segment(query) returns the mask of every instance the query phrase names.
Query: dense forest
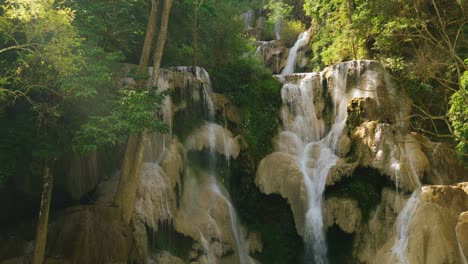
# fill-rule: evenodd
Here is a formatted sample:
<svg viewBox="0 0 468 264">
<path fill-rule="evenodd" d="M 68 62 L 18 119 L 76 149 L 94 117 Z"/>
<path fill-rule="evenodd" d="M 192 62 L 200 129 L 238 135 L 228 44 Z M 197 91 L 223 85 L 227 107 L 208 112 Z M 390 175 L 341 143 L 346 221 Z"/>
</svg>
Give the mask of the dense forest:
<svg viewBox="0 0 468 264">
<path fill-rule="evenodd" d="M 451 238 L 433 238 L 446 247 L 433 258 L 430 242 L 423 251 L 424 261 L 417 256 L 399 256 L 411 245 L 390 247 L 399 258 L 388 263 L 458 263 L 468 254 L 468 215 L 468 184 L 468 141 L 468 0 L 235 0 L 0 0 L 0 219 L 0 263 L 370 263 L 391 258 L 377 250 L 392 235 L 365 237 L 378 229 L 372 218 L 389 219 L 379 225 L 394 226 L 402 239 L 401 218 L 418 219 L 418 204 L 431 201 L 456 216 L 449 226 Z M 360 211 L 355 229 L 343 227 L 336 212 L 355 207 Z M 455 191 L 433 190 L 452 196 L 431 198 L 423 193 L 436 184 Z M 100 203 L 105 184 L 114 181 L 107 204 Z M 366 243 L 375 244 L 374 253 L 363 253 Z M 417 241 L 432 237 L 429 233 L 412 239 Z M 429 212 L 424 217 L 439 225 Z M 327 217 L 336 218 L 336 223 L 328 225 Z M 188 205 L 199 198 L 199 205 Z"/>
</svg>

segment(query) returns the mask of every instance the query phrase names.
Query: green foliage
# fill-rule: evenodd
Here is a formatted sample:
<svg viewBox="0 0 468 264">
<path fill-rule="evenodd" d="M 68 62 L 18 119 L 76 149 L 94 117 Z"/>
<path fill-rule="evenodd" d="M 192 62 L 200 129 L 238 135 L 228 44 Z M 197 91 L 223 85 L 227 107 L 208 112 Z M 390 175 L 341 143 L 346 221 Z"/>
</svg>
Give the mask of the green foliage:
<svg viewBox="0 0 468 264">
<path fill-rule="evenodd" d="M 204 67 L 211 74 L 229 65 L 234 63 L 247 52 L 253 48 L 246 35 L 243 29 L 243 23 L 240 19 L 241 8 L 237 2 L 233 0 L 226 1 L 204 0 L 206 1 L 199 1 L 198 32 L 198 66 Z M 193 58 L 193 35 L 194 11 L 193 0 L 175 1 L 171 15 L 171 21 L 169 28 L 168 40 L 166 46 L 163 59 L 163 65 L 191 65 Z"/>
<path fill-rule="evenodd" d="M 312 42 L 313 57 L 311 61 L 312 68 L 317 70 L 325 66 L 352 59 L 364 59 L 368 57 L 368 52 L 365 46 L 365 37 L 361 33 L 361 23 L 356 23 L 356 21 L 368 19 L 357 12 L 351 15 L 348 5 L 348 1 L 334 0 L 329 1 L 323 0 L 317 1 L 306 1 L 304 5 L 307 15 L 311 16 L 313 20 L 313 24 L 317 27 L 317 31 Z M 361 20 L 357 17 L 361 15 Z"/>
<path fill-rule="evenodd" d="M 381 202 L 381 191 L 386 186 L 391 186 L 391 184 L 385 176 L 380 174 L 377 170 L 363 167 L 358 167 L 349 178 L 344 180 L 336 185 L 327 189 L 326 193 L 326 197 L 341 197 L 350 198 L 358 202 L 360 208 L 363 216 L 362 220 L 365 222 L 368 218 L 372 209 L 373 209 Z"/>
<path fill-rule="evenodd" d="M 291 47 L 293 46 L 297 39 L 300 34 L 305 31 L 305 26 L 301 21 L 295 20 L 287 20 L 283 22 L 281 29 L 281 35 L 282 39 L 281 40 L 286 46 Z"/>
<path fill-rule="evenodd" d="M 166 93 L 161 93 L 146 91 L 141 92 L 130 90 L 122 90 L 123 96 L 116 102 L 114 107 L 108 115 L 91 117 L 88 122 L 82 125 L 80 130 L 77 131 L 75 139 L 75 149 L 82 153 L 86 153 L 101 147 L 110 146 L 116 146 L 125 143 L 129 133 L 134 134 L 138 133 L 144 129 L 147 129 L 153 132 L 166 132 L 168 127 L 154 114 L 161 109 L 161 105 Z"/>
<path fill-rule="evenodd" d="M 304 9 L 311 18 L 316 29 L 313 36 L 312 45 L 313 56 L 309 67 L 317 70 L 334 63 L 354 59 L 372 59 L 379 60 L 389 69 L 413 101 L 414 105 L 411 121 L 413 128 L 437 139 L 454 137 L 460 139 L 458 149 L 463 152 L 464 139 L 459 124 L 464 120 L 448 112 L 450 99 L 453 112 L 459 112 L 463 110 L 458 108 L 460 97 L 465 97 L 458 84 L 461 74 L 468 69 L 461 58 L 466 58 L 468 54 L 466 32 L 466 25 L 468 21 L 465 15 L 468 2 L 452 0 L 444 1 L 419 1 L 379 0 L 375 1 L 363 0 L 349 0 L 345 1 L 331 0 L 305 1 Z"/>
<path fill-rule="evenodd" d="M 247 139 L 249 143 L 249 149 L 256 162 L 260 161 L 266 154 L 272 151 L 272 139 L 277 132 L 278 124 L 278 114 L 281 103 L 281 98 L 280 94 L 281 86 L 279 82 L 273 78 L 270 72 L 253 57 L 246 57 L 231 65 L 227 65 L 225 69 L 216 71 L 213 80 L 216 91 L 220 92 L 230 97 L 234 104 L 244 111 L 246 117 L 243 126 L 247 134 Z"/>
<path fill-rule="evenodd" d="M 281 0 L 277 1 L 278 0 L 269 0 L 267 4 L 263 7 L 265 10 L 269 11 L 268 21 L 272 23 L 275 23 L 284 19 L 288 19 L 291 15 L 293 8 L 293 7 L 285 3 Z"/>
<path fill-rule="evenodd" d="M 22 174 L 38 175 L 45 160 L 58 158 L 73 150 L 74 143 L 76 148 L 84 152 L 106 145 L 114 145 L 126 138 L 126 133 L 138 131 L 144 128 L 152 130 L 164 130 L 164 126 L 153 113 L 157 110 L 164 95 L 145 92 L 115 90 L 116 78 L 111 70 L 114 64 L 123 58 L 120 48 L 105 47 L 113 53 L 105 52 L 96 42 L 105 43 L 97 35 L 103 33 L 80 20 L 75 21 L 76 13 L 82 19 L 84 13 L 91 14 L 82 7 L 77 13 L 63 3 L 51 0 L 44 1 L 34 0 L 23 1 L 15 0 L 7 0 L 0 7 L 0 52 L 2 56 L 0 67 L 0 123 L 9 129 L 1 131 L 0 178 L 2 182 L 15 175 Z M 113 26 L 119 27 L 114 16 Z M 94 127 L 86 122 L 95 121 Z M 99 3 L 88 8 L 96 9 Z M 113 7 L 111 3 L 106 2 L 107 7 Z M 114 8 L 121 9 L 127 8 L 120 6 Z M 82 4 L 82 0 L 73 4 Z M 78 139 L 73 140 L 77 133 Z M 114 9 L 108 8 L 108 13 Z"/>
<path fill-rule="evenodd" d="M 448 115 L 452 124 L 454 131 L 456 137 L 458 142 L 457 149 L 462 156 L 462 160 L 468 165 L 468 106 L 468 71 L 465 71 L 461 79 L 461 89 L 459 90 L 451 96 L 450 103 L 451 106 Z"/>
<path fill-rule="evenodd" d="M 64 3 L 74 10 L 76 15 L 75 24 L 81 35 L 90 41 L 97 44 L 107 52 L 112 53 L 118 52 L 123 53 L 128 61 L 134 63 L 138 63 L 145 31 L 150 8 L 147 1 L 111 0 L 96 1 L 90 0 L 76 0 L 72 1 L 67 1 Z"/>
<path fill-rule="evenodd" d="M 294 20 L 293 13 L 294 7 L 286 2 L 282 1 L 271 0 L 262 8 L 268 13 L 267 18 L 262 35 L 262 39 L 276 39 L 275 32 L 275 25 L 278 21 L 280 24 L 280 32 L 281 40 L 285 45 L 289 47 L 293 46 L 299 34 L 305 31 L 305 26 L 303 22 L 299 20 Z"/>
</svg>

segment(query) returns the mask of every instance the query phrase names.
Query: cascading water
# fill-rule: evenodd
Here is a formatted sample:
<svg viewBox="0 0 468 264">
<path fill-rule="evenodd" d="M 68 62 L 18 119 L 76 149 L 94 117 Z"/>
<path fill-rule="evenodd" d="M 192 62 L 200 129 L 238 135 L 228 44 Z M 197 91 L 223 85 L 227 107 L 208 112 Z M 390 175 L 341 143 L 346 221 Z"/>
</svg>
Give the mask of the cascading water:
<svg viewBox="0 0 468 264">
<path fill-rule="evenodd" d="M 409 236 L 409 226 L 415 210 L 418 206 L 419 202 L 420 189 L 415 190 L 411 196 L 406 203 L 399 216 L 398 216 L 396 228 L 397 235 L 395 243 L 392 249 L 393 254 L 395 255 L 399 263 L 408 264 L 409 262 L 406 256 L 406 251 L 408 246 Z"/>
<path fill-rule="evenodd" d="M 281 73 L 282 75 L 286 75 L 294 73 L 296 62 L 298 51 L 298 50 L 302 48 L 307 44 L 309 37 L 309 31 L 305 31 L 299 35 L 298 39 L 295 43 L 294 46 L 290 48 L 288 57 L 287 62 L 285 67 Z"/>
<path fill-rule="evenodd" d="M 395 171 L 396 178 L 395 183 L 399 201 L 396 202 L 400 204 L 401 197 L 399 193 L 399 183 L 403 177 L 412 184 L 415 188 L 412 194 L 399 214 L 395 227 L 396 234 L 394 246 L 392 248 L 392 255 L 396 258 L 399 263 L 406 264 L 410 263 L 406 255 L 409 241 L 409 226 L 420 201 L 421 188 L 421 184 L 411 156 L 407 152 L 407 145 L 398 147 L 399 159 L 392 162 L 392 167 Z M 407 169 L 402 171 L 402 170 L 402 163 L 407 165 L 403 167 Z"/>
<path fill-rule="evenodd" d="M 281 38 L 281 19 L 278 19 L 275 23 L 274 27 L 274 31 L 276 39 L 276 40 L 280 40 Z"/>
<path fill-rule="evenodd" d="M 206 80 L 206 87 L 203 91 L 203 99 L 205 111 L 205 119 L 208 121 L 200 128 L 204 131 L 207 131 L 207 134 L 202 132 L 201 136 L 207 138 L 202 147 L 209 150 L 208 164 L 209 168 L 207 173 L 199 173 L 201 178 L 200 182 L 192 184 L 191 196 L 195 189 L 203 189 L 209 199 L 219 199 L 225 203 L 229 217 L 232 234 L 239 259 L 239 263 L 246 264 L 248 259 L 248 255 L 245 248 L 246 242 L 240 229 L 237 214 L 228 193 L 225 189 L 219 182 L 214 174 L 217 166 L 216 152 L 224 154 L 226 160 L 226 166 L 229 166 L 231 155 L 233 149 L 231 145 L 232 141 L 227 133 L 225 133 L 218 137 L 220 131 L 226 130 L 214 123 L 214 107 L 210 97 L 211 91 L 211 82 L 207 72 L 200 68 L 197 68 L 196 74 Z M 207 254 L 207 259 L 209 263 L 219 263 L 215 256 L 220 257 L 222 252 L 211 253 L 212 249 L 208 244 L 209 242 L 201 231 L 200 233 L 202 244 Z M 212 225 L 216 232 L 217 239 L 221 240 L 221 235 L 218 225 L 211 215 L 211 207 L 208 207 L 207 213 L 210 225 Z M 185 145 L 187 149 L 196 149 L 196 142 L 203 142 L 200 138 L 194 139 L 189 137 Z M 178 67 L 177 70 L 184 71 L 191 70 L 186 67 Z M 197 200 L 197 197 L 192 197 L 191 200 Z M 195 177 L 193 174 L 191 178 Z"/>
<path fill-rule="evenodd" d="M 298 74 L 294 76 L 284 76 L 283 80 L 282 97 L 283 105 L 281 114 L 284 130 L 278 137 L 278 145 L 282 151 L 292 152 L 291 154 L 295 155 L 304 177 L 304 181 L 307 192 L 307 211 L 305 216 L 304 233 L 304 239 L 306 246 L 306 262 L 311 263 L 327 263 L 327 248 L 324 230 L 322 206 L 322 199 L 327 177 L 330 170 L 336 163 L 339 158 L 335 153 L 339 147 L 339 143 L 345 127 L 347 115 L 347 105 L 352 98 L 359 97 L 375 97 L 375 88 L 372 83 L 367 83 L 367 78 L 362 80 L 356 86 L 349 89 L 347 81 L 349 69 L 357 65 L 350 63 L 338 65 L 331 74 L 317 73 Z M 333 113 L 330 125 L 324 117 L 324 103 L 321 99 L 324 93 L 328 90 L 333 104 Z M 358 62 L 356 71 L 359 77 L 360 67 L 366 66 L 366 62 Z M 307 36 L 301 35 L 298 42 L 302 43 Z M 331 86 L 323 87 L 324 80 Z M 360 89 L 361 85 L 365 85 L 367 89 Z M 299 77 L 300 81 L 293 81 Z M 289 78 L 293 82 L 287 82 Z M 295 61 L 288 58 L 288 61 Z"/>
<path fill-rule="evenodd" d="M 463 251 L 463 249 L 460 242 L 459 237 L 458 226 L 459 228 L 460 223 L 457 223 L 456 227 L 455 228 L 455 233 L 456 235 L 458 248 L 460 256 L 461 264 L 468 264 L 467 258 L 466 257 Z"/>
</svg>

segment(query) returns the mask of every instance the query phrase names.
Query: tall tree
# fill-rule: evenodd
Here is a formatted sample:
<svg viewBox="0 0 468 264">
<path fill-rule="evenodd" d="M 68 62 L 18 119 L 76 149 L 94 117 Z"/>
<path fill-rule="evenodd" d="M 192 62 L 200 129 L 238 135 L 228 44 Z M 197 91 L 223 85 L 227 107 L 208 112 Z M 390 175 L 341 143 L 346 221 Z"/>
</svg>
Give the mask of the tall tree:
<svg viewBox="0 0 468 264">
<path fill-rule="evenodd" d="M 148 65 L 148 64 L 150 57 L 151 50 L 153 43 L 157 26 L 157 16 L 158 10 L 159 0 L 151 0 L 151 8 L 146 31 L 145 36 L 144 44 L 143 46 L 139 64 L 139 72 L 142 72 Z"/>
<path fill-rule="evenodd" d="M 198 4 L 198 0 L 194 0 L 194 14 L 193 33 L 193 55 L 192 70 L 192 74 L 195 75 L 196 75 L 197 58 L 198 42 L 198 11 L 199 7 Z"/>
<path fill-rule="evenodd" d="M 163 53 L 167 38 L 168 28 L 170 13 L 172 6 L 173 0 L 164 0 L 164 4 L 163 11 L 161 17 L 161 23 L 158 38 L 157 44 L 155 50 L 153 65 L 153 71 L 151 85 L 153 89 L 157 86 L 159 76 L 159 72 Z"/>
<path fill-rule="evenodd" d="M 47 233 L 48 219 L 54 175 L 53 170 L 54 165 L 53 161 L 69 151 L 71 134 L 76 127 L 71 124 L 63 125 L 64 118 L 73 102 L 85 103 L 93 98 L 98 92 L 94 87 L 88 85 L 92 82 L 99 85 L 105 83 L 94 79 L 96 69 L 104 65 L 99 62 L 93 65 L 88 55 L 97 49 L 85 49 L 84 39 L 81 39 L 72 23 L 74 19 L 74 12 L 52 0 L 46 1 L 33 0 L 29 1 L 15 0 L 6 0 L 0 7 L 2 11 L 0 17 L 0 53 L 3 59 L 0 65 L 0 121 L 4 122 L 15 121 L 8 124 L 15 143 L 13 147 L 14 151 L 13 159 L 21 156 L 31 168 L 37 168 L 30 174 L 42 174 L 42 192 L 37 225 L 33 257 L 33 263 L 38 264 L 44 263 Z M 16 149 L 25 147 L 20 137 L 26 133 L 35 144 L 24 153 Z M 79 122 L 77 115 L 70 118 L 71 123 Z M 0 153 L 0 160 L 4 161 L 6 153 Z M 0 175 L 3 170 L 3 162 L 0 162 Z M 106 80 L 107 76 L 102 75 L 98 77 Z M 18 129 L 15 123 L 23 123 Z M 19 172 L 15 171 L 9 174 L 14 176 Z M 2 136 L 9 133 L 2 130 Z M 82 66 L 89 63 L 89 67 Z M 13 117 L 8 116 L 15 112 Z"/>
<path fill-rule="evenodd" d="M 114 201 L 114 205 L 121 209 L 123 218 L 125 222 L 130 223 L 133 213 L 135 204 L 138 179 L 140 174 L 143 161 L 145 148 L 148 143 L 149 133 L 148 129 L 143 129 L 143 130 L 138 137 L 134 134 L 130 135 L 127 146 L 121 173 L 121 176 Z M 161 61 L 167 36 L 170 11 L 172 6 L 172 0 L 165 0 L 161 18 L 161 24 L 154 56 L 153 67 L 153 71 L 149 82 L 150 84 L 149 91 L 154 93 L 157 86 Z M 149 61 L 149 58 L 141 58 L 139 68 L 146 67 L 142 63 Z M 144 46 L 143 49 L 142 56 L 150 57 L 147 51 L 148 46 Z M 146 34 L 149 39 L 150 34 L 154 34 L 154 30 Z M 149 24 L 147 28 L 152 28 Z"/>
</svg>

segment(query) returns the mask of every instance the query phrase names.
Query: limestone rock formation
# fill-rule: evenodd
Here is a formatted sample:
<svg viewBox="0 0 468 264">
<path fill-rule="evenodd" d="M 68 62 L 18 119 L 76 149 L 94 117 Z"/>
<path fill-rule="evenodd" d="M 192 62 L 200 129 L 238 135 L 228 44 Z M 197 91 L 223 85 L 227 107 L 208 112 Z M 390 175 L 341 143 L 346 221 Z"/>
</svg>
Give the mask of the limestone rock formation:
<svg viewBox="0 0 468 264">
<path fill-rule="evenodd" d="M 295 157 L 293 155 L 281 152 L 274 152 L 263 159 L 260 163 L 257 170 L 256 183 L 260 190 L 262 192 L 266 194 L 276 193 L 287 199 L 291 207 L 293 213 L 296 226 L 299 234 L 303 234 L 304 220 L 304 216 L 307 206 L 307 195 L 303 180 L 304 182 L 303 176 Z"/>
<path fill-rule="evenodd" d="M 257 42 L 257 49 L 256 54 L 260 59 L 266 66 L 268 68 L 275 74 L 279 74 L 286 64 L 289 49 L 285 47 L 283 43 L 277 40 L 271 41 L 261 41 Z"/>
<path fill-rule="evenodd" d="M 399 188 L 408 190 L 412 190 L 418 187 L 419 183 L 430 170 L 429 161 L 423 150 L 422 144 L 414 134 L 406 133 L 399 128 L 388 124 L 372 121 L 365 122 L 355 129 L 353 135 L 360 160 L 362 165 L 372 167 L 377 169 L 384 175 L 389 175 Z"/>
<path fill-rule="evenodd" d="M 179 258 L 175 256 L 172 256 L 169 252 L 165 251 L 158 253 L 157 255 L 150 259 L 149 264 L 185 264 L 186 262 Z"/>
<path fill-rule="evenodd" d="M 460 213 L 458 224 L 457 222 L 456 230 L 457 240 L 458 238 L 460 248 L 466 259 L 467 256 L 468 258 L 468 211 L 467 211 Z"/>
<path fill-rule="evenodd" d="M 468 195 L 459 185 L 449 186 L 443 186 L 426 186 L 422 187 L 421 193 L 418 197 L 416 206 L 409 219 L 407 248 L 403 252 L 403 256 L 411 263 L 433 264 L 438 263 L 462 263 L 462 239 L 459 247 L 456 233 L 459 232 L 457 228 L 460 214 L 468 209 Z M 362 263 L 380 263 L 381 260 L 386 260 L 390 263 L 400 263 L 401 260 L 395 247 L 396 242 L 399 236 L 395 229 L 389 229 L 381 225 L 381 229 L 374 230 L 370 229 L 373 221 L 372 217 L 367 226 L 367 234 L 361 233 L 361 243 L 356 253 Z M 387 238 L 385 242 L 380 241 L 373 241 L 369 238 L 386 233 Z M 387 203 L 391 204 L 396 202 L 391 200 Z M 388 221 L 391 227 L 392 221 Z"/>
<path fill-rule="evenodd" d="M 325 209 L 325 222 L 327 227 L 331 227 L 335 224 L 342 230 L 347 233 L 355 233 L 360 226 L 362 217 L 361 211 L 357 202 L 357 201 L 347 198 L 343 198 L 331 197 L 325 201 L 324 207 Z"/>
<path fill-rule="evenodd" d="M 362 263 L 372 263 L 377 252 L 387 240 L 388 241 L 393 233 L 393 225 L 400 210 L 399 202 L 397 194 L 394 190 L 386 188 L 382 190 L 381 201 L 377 208 L 371 212 L 369 219 L 366 224 L 362 225 L 356 236 L 354 243 L 354 257 Z"/>
<path fill-rule="evenodd" d="M 219 125 L 211 123 L 205 123 L 205 124 L 193 132 L 186 140 L 185 145 L 187 150 L 191 150 L 200 151 L 204 149 L 208 151 L 211 143 L 213 143 L 209 140 L 214 140 L 214 148 L 216 152 L 227 157 L 231 157 L 235 159 L 238 157 L 240 150 L 240 146 L 238 138 L 233 138 L 232 133 L 228 130 L 224 128 Z M 214 139 L 209 138 L 210 132 L 211 131 L 214 133 L 215 137 Z"/>
<path fill-rule="evenodd" d="M 233 104 L 232 103 L 227 96 L 220 94 L 216 93 L 212 93 L 212 99 L 215 111 L 223 116 L 224 120 L 227 121 L 234 123 L 236 125 L 241 125 L 243 121 L 243 115 L 241 111 Z"/>
<path fill-rule="evenodd" d="M 89 263 L 126 262 L 129 258 L 132 246 L 132 233 L 129 227 L 121 218 L 120 211 L 116 208 L 112 208 L 100 206 L 78 206 L 67 209 L 59 215 L 57 219 L 51 226 L 48 239 L 47 249 L 47 255 L 52 256 L 60 256 L 74 263 Z"/>
</svg>

